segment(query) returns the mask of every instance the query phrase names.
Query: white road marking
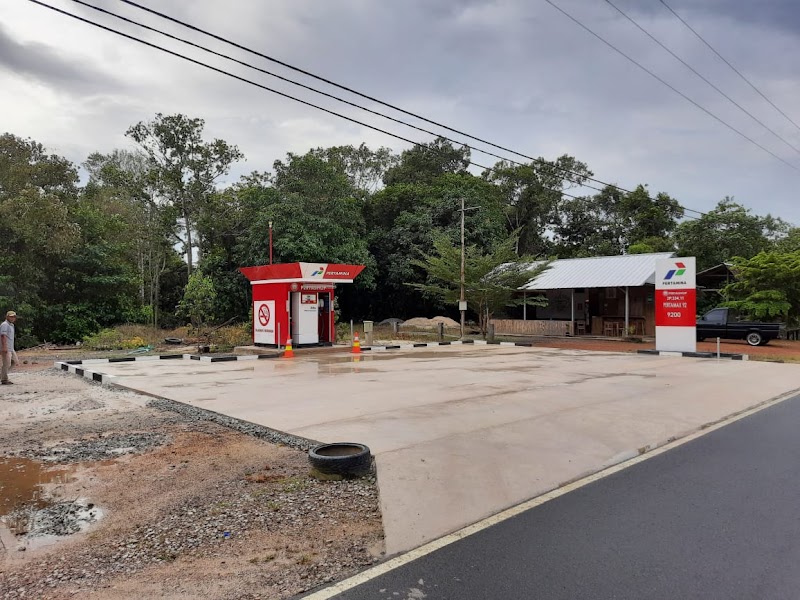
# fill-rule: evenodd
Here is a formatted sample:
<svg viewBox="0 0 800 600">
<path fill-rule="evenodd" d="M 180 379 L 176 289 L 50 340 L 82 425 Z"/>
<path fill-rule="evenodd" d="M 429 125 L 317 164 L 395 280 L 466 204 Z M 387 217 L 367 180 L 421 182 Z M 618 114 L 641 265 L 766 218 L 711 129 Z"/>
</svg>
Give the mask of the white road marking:
<svg viewBox="0 0 800 600">
<path fill-rule="evenodd" d="M 566 494 L 659 455 L 737 421 L 798 395 L 800 388 L 792 391 L 702 427 L 697 431 L 677 440 L 652 448 L 648 448 L 646 452 L 634 458 L 628 459 L 590 475 L 570 483 L 508 509 L 386 561 L 342 581 L 303 597 L 306 600 L 326 600 L 369 581 L 451 544 Z"/>
</svg>

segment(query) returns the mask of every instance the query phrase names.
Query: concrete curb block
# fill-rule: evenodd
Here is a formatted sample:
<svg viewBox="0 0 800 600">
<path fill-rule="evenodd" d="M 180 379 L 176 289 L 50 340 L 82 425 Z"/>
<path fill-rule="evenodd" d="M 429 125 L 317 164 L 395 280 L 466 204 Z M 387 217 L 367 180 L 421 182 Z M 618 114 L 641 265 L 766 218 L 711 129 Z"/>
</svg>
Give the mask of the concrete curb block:
<svg viewBox="0 0 800 600">
<path fill-rule="evenodd" d="M 381 351 L 398 349 L 403 350 L 407 350 L 421 348 L 430 348 L 444 346 L 451 346 L 472 344 L 473 345 L 492 345 L 516 347 L 533 347 L 533 344 L 529 342 L 491 342 L 483 340 L 459 340 L 455 341 L 435 342 L 418 342 L 409 344 L 401 345 L 369 346 L 362 346 L 361 351 Z"/>
<path fill-rule="evenodd" d="M 700 358 L 713 359 L 717 358 L 717 354 L 713 352 L 678 352 L 651 350 L 638 350 L 637 354 L 673 357 L 681 357 Z M 725 359 L 744 361 L 749 361 L 749 354 L 724 353 L 720 353 L 719 357 Z"/>
<path fill-rule="evenodd" d="M 62 371 L 66 371 L 70 373 L 99 383 L 102 385 L 108 385 L 112 383 L 115 378 L 114 376 L 97 371 L 90 370 L 76 365 L 65 362 L 56 362 L 55 366 L 59 367 Z"/>
<path fill-rule="evenodd" d="M 198 360 L 202 362 L 222 362 L 244 360 L 250 360 L 278 358 L 280 354 L 260 355 L 229 355 L 207 356 L 192 354 L 171 354 L 163 355 L 127 357 L 58 361 L 54 363 L 57 366 L 62 364 L 73 365 L 71 366 L 115 363 L 141 361 L 150 361 L 176 359 L 189 360 Z"/>
</svg>

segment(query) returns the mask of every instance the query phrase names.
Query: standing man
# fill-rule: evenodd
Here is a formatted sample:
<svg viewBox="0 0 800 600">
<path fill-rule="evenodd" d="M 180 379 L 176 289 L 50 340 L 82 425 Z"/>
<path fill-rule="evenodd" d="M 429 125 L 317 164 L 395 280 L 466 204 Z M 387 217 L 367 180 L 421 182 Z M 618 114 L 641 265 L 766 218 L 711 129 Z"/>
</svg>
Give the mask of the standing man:
<svg viewBox="0 0 800 600">
<path fill-rule="evenodd" d="M 16 315 L 15 311 L 8 311 L 6 315 L 6 319 L 0 326 L 0 383 L 6 385 L 14 383 L 8 379 L 8 374 L 12 364 L 12 358 L 15 365 L 18 362 L 14 348 L 15 327 Z"/>
</svg>

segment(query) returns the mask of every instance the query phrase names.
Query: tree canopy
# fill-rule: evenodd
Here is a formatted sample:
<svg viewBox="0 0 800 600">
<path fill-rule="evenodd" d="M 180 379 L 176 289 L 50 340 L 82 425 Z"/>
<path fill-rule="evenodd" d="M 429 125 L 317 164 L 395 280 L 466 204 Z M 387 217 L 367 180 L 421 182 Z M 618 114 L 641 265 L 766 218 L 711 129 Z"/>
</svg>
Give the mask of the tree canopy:
<svg viewBox="0 0 800 600">
<path fill-rule="evenodd" d="M 725 300 L 753 313 L 799 319 L 796 269 L 800 247 L 800 230 L 771 215 L 759 216 L 727 196 L 700 218 L 687 218 L 678 200 L 643 183 L 626 192 L 611 185 L 589 196 L 579 192 L 593 174 L 588 165 L 569 155 L 522 162 L 500 161 L 479 174 L 471 163 L 470 150 L 440 138 L 395 153 L 389 148 L 371 148 L 365 144 L 312 148 L 304 153 L 292 152 L 232 182 L 227 179 L 244 157 L 232 141 L 206 138 L 204 120 L 180 114 L 158 114 L 127 129 L 130 145 L 105 153 L 91 153 L 80 166 L 46 150 L 42 144 L 7 132 L 0 137 L 0 310 L 17 309 L 20 346 L 46 341 L 74 341 L 115 323 L 138 322 L 160 326 L 248 319 L 250 287 L 237 268 L 268 262 L 268 222 L 274 223 L 274 261 L 326 261 L 367 265 L 355 284 L 340 290 L 342 318 L 405 318 L 436 313 L 458 316 L 453 284 L 459 270 L 461 198 L 471 210 L 464 216 L 471 319 L 501 313 L 521 299 L 508 291 L 534 275 L 499 265 L 524 264 L 534 260 L 663 251 L 697 256 L 700 269 L 733 260 L 739 280 L 727 289 Z"/>
</svg>

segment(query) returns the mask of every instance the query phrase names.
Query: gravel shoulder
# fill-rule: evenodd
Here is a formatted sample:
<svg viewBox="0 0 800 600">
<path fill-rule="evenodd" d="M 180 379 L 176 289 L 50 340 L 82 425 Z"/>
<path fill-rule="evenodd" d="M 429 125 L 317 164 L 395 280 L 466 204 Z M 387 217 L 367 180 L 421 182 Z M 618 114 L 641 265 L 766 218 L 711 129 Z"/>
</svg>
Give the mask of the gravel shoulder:
<svg viewBox="0 0 800 600">
<path fill-rule="evenodd" d="M 3 518 L 0 552 L 0 598 L 101 598 L 110 600 L 147 597 L 170 598 L 286 598 L 347 575 L 381 558 L 383 535 L 374 478 L 322 482 L 310 477 L 305 452 L 270 442 L 192 416 L 158 409 L 145 396 L 109 388 L 51 369 L 23 368 L 14 374 L 15 385 L 0 389 L 0 460 L 34 460 L 64 472 L 39 491 L 54 515 L 38 521 L 40 531 L 28 524 L 12 531 L 10 515 Z M 54 537 L 50 521 L 84 515 L 79 533 Z"/>
</svg>

